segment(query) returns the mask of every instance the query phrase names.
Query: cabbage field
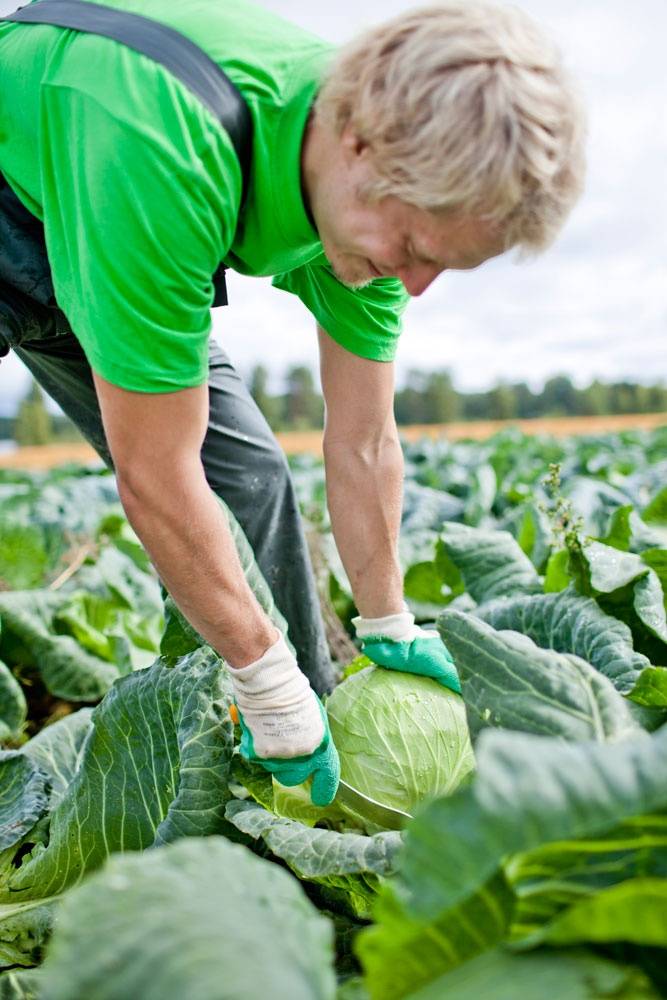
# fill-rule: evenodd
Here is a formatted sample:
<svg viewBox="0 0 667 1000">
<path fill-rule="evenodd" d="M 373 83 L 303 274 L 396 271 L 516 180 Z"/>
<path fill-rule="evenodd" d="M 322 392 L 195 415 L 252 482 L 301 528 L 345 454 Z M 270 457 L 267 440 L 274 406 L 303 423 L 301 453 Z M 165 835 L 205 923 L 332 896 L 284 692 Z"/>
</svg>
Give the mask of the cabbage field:
<svg viewBox="0 0 667 1000">
<path fill-rule="evenodd" d="M 649 1000 L 667 994 L 667 430 L 557 440 L 506 430 L 484 443 L 430 441 L 406 447 L 406 483 L 401 546 L 406 598 L 419 623 L 435 623 L 459 667 L 463 700 L 432 682 L 379 670 L 355 654 L 349 625 L 356 609 L 330 533 L 320 461 L 302 456 L 291 463 L 306 519 L 329 633 L 342 678 L 328 705 L 345 777 L 371 798 L 411 814 L 403 830 L 382 828 L 375 814 L 311 806 L 307 789 L 285 789 L 239 755 L 226 667 L 167 599 L 121 509 L 110 473 L 70 466 L 46 474 L 0 470 L 0 1000 L 555 1000 Z M 239 529 L 233 525 L 246 574 L 262 605 L 281 628 L 285 626 Z"/>
</svg>

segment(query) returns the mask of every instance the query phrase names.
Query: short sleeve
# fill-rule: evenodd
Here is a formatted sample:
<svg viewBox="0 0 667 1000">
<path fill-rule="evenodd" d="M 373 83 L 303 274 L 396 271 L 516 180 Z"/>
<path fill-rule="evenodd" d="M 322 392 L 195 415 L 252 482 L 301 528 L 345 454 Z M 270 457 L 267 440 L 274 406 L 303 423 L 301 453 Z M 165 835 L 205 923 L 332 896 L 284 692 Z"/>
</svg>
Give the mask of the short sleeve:
<svg viewBox="0 0 667 1000">
<path fill-rule="evenodd" d="M 94 370 L 115 385 L 129 390 L 158 393 L 199 385 L 206 381 L 213 274 L 232 240 L 240 195 L 240 170 L 229 141 L 215 121 L 204 122 L 204 108 L 187 108 L 176 81 L 166 81 L 163 73 L 161 86 L 175 89 L 166 105 L 174 120 L 157 123 L 123 120 L 95 96 L 65 86 L 48 84 L 44 101 L 41 141 L 43 220 L 56 297 Z"/>
<path fill-rule="evenodd" d="M 394 278 L 377 279 L 361 289 L 351 289 L 342 284 L 334 274 L 324 256 L 315 261 L 275 277 L 272 283 L 277 287 L 297 295 L 313 315 L 322 328 L 339 344 L 354 354 L 371 360 L 390 361 L 394 359 L 402 325 L 402 314 L 410 298 L 401 282 Z"/>
</svg>

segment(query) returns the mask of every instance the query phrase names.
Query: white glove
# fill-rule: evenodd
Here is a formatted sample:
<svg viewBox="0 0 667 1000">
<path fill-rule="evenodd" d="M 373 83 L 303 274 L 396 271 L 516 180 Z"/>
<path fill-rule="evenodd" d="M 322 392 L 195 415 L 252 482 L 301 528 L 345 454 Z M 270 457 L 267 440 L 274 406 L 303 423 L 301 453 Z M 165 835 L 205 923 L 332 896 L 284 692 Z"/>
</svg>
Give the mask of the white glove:
<svg viewBox="0 0 667 1000">
<path fill-rule="evenodd" d="M 306 677 L 299 668 L 296 660 L 282 636 L 256 661 L 245 667 L 230 670 L 235 699 L 246 726 L 251 731 L 256 756 L 264 758 L 288 758 L 309 754 L 316 750 L 324 738 L 324 724 L 317 698 Z"/>
<path fill-rule="evenodd" d="M 367 619 L 360 616 L 352 619 L 358 639 L 363 639 L 371 637 L 381 637 L 399 642 L 410 642 L 417 638 L 429 638 L 438 637 L 438 633 L 433 630 L 425 630 L 415 624 L 414 615 L 405 609 L 404 611 L 380 618 L 372 619 Z"/>
</svg>

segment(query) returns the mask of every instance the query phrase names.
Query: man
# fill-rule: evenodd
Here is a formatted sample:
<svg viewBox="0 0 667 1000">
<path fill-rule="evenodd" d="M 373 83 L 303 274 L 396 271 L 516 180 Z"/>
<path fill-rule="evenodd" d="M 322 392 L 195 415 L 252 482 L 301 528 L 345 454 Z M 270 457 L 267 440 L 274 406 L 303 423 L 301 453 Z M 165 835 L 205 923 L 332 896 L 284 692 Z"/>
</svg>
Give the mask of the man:
<svg viewBox="0 0 667 1000">
<path fill-rule="evenodd" d="M 460 0 L 408 13 L 362 36 L 334 57 L 330 46 L 244 0 L 220 3 L 115 0 L 111 6 L 163 21 L 197 43 L 237 84 L 254 123 L 251 168 L 244 201 L 240 164 L 228 135 L 203 104 L 163 66 L 107 38 L 42 25 L 0 24 L 0 172 L 5 178 L 0 211 L 0 333 L 115 470 L 123 506 L 162 579 L 188 619 L 229 664 L 243 727 L 242 751 L 291 784 L 313 775 L 312 800 L 324 804 L 335 795 L 339 769 L 323 709 L 313 690 L 327 691 L 331 677 L 304 540 L 284 459 L 227 359 L 215 346 L 206 359 L 214 274 L 221 261 L 244 274 L 274 275 L 274 284 L 299 296 L 317 321 L 326 416 L 324 446 L 328 502 L 334 533 L 360 612 L 355 624 L 366 653 L 379 665 L 428 675 L 457 690 L 456 670 L 441 640 L 416 627 L 404 604 L 397 551 L 402 489 L 402 458 L 392 411 L 394 354 L 403 306 L 447 269 L 471 269 L 509 248 L 541 249 L 553 238 L 581 189 L 581 112 L 556 52 L 519 10 Z M 240 520 L 287 622 L 297 658 L 260 608 L 243 574 L 216 492 Z"/>
</svg>

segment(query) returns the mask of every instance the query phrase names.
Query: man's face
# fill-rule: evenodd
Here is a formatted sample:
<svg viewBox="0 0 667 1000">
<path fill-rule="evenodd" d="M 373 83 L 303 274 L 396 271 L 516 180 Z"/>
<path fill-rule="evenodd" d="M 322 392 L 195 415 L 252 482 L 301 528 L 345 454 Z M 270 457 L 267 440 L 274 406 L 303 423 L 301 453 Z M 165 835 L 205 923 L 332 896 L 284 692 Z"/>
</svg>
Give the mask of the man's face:
<svg viewBox="0 0 667 1000">
<path fill-rule="evenodd" d="M 326 256 L 339 280 L 350 287 L 359 288 L 380 276 L 397 276 L 411 296 L 419 296 L 443 270 L 471 270 L 505 250 L 501 232 L 491 224 L 472 216 L 430 213 L 391 196 L 376 202 L 369 202 L 360 195 L 372 169 L 369 156 L 361 149 L 343 145 L 343 160 L 330 173 L 323 189 L 325 193 L 316 206 L 316 223 Z"/>
</svg>

